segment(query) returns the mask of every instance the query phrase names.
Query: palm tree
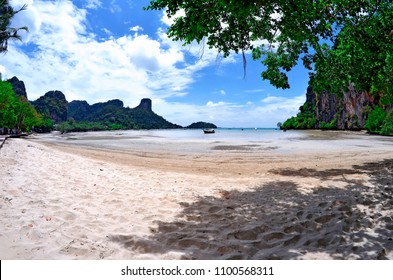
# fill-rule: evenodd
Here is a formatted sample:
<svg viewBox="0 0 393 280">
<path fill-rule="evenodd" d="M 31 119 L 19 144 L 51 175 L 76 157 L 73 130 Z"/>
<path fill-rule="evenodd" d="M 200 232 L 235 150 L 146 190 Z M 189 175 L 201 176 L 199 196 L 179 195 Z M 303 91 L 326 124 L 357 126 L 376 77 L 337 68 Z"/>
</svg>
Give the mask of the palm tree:
<svg viewBox="0 0 393 280">
<path fill-rule="evenodd" d="M 14 28 L 10 26 L 11 20 L 15 15 L 21 11 L 26 9 L 28 5 L 23 5 L 19 10 L 15 10 L 9 5 L 8 0 L 0 0 L 0 53 L 7 52 L 8 44 L 8 40 L 21 40 L 21 36 L 17 33 L 21 30 L 29 31 L 27 27 Z"/>
</svg>

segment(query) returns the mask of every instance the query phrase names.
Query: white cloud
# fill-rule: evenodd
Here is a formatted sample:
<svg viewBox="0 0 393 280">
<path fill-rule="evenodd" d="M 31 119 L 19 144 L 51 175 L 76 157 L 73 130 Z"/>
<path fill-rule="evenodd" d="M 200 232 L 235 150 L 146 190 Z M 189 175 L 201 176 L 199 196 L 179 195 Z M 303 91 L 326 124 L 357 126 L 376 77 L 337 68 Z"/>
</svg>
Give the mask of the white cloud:
<svg viewBox="0 0 393 280">
<path fill-rule="evenodd" d="M 145 30 L 141 27 L 141 26 L 137 25 L 138 26 L 134 26 L 129 29 L 130 31 L 137 32 Z"/>
<path fill-rule="evenodd" d="M 269 96 L 260 101 L 262 102 L 265 109 L 271 111 L 276 109 L 276 108 L 284 112 L 293 114 L 291 116 L 296 114 L 297 113 L 300 106 L 304 104 L 306 98 L 305 94 L 291 98 L 288 98 L 280 96 Z"/>
<path fill-rule="evenodd" d="M 159 103 L 160 112 L 166 115 L 170 119 L 179 120 L 178 124 L 185 126 L 197 120 L 212 122 L 221 127 L 276 127 L 277 122 L 282 122 L 292 116 L 297 114 L 299 108 L 305 101 L 305 95 L 301 95 L 293 98 L 277 97 L 274 99 L 270 97 L 270 102 L 262 102 L 259 104 L 249 101 L 243 104 L 220 101 L 217 102 L 209 101 L 204 105 L 199 105 L 175 103 L 165 103 L 164 101 Z"/>
<path fill-rule="evenodd" d="M 153 110 L 172 122 L 184 125 L 197 121 L 210 121 L 220 126 L 256 127 L 271 126 L 295 114 L 304 101 L 304 96 L 293 99 L 271 96 L 258 103 L 248 102 L 243 104 L 220 101 L 210 101 L 201 105 L 177 102 L 168 102 L 169 98 L 186 96 L 198 72 L 209 66 L 217 64 L 217 50 L 207 48 L 205 44 L 194 43 L 187 47 L 183 47 L 181 42 L 175 42 L 169 39 L 162 29 L 157 31 L 158 39 L 154 39 L 145 34 L 135 34 L 116 38 L 106 29 L 106 33 L 112 37 L 105 40 L 97 40 L 95 34 L 89 33 L 85 9 L 79 9 L 70 1 L 61 1 L 21 0 L 20 3 L 29 3 L 29 10 L 22 12 L 32 27 L 29 36 L 29 52 L 24 51 L 25 44 L 10 42 L 9 51 L 0 61 L 0 70 L 5 78 L 16 76 L 25 82 L 29 99 L 34 100 L 50 90 L 61 90 L 69 100 L 87 100 L 90 104 L 116 98 L 124 101 L 125 106 L 134 107 L 138 105 L 141 98 L 151 98 L 153 102 Z M 221 62 L 222 64 L 236 62 L 236 56 L 232 55 Z M 86 3 L 98 6 L 99 1 L 91 1 Z M 141 26 L 134 26 L 135 30 L 142 32 Z M 223 96 L 227 93 L 222 89 L 218 92 Z"/>
<path fill-rule="evenodd" d="M 277 103 L 282 102 L 286 99 L 284 97 L 270 96 L 267 97 L 261 100 L 262 103 Z"/>
<path fill-rule="evenodd" d="M 102 7 L 102 2 L 99 0 L 86 0 L 86 6 L 84 6 L 88 9 L 97 9 Z"/>
<path fill-rule="evenodd" d="M 38 15 L 38 13 L 34 6 L 33 7 L 34 1 L 32 0 L 11 0 L 10 5 L 16 10 L 20 9 L 23 5 L 27 5 L 26 10 L 22 11 L 15 15 L 12 21 L 11 26 L 16 28 L 25 27 L 29 28 L 29 32 L 25 32 L 24 30 L 20 30 L 19 34 L 22 38 L 23 42 L 28 43 L 31 39 L 31 38 L 40 28 L 41 24 L 41 20 Z"/>
<path fill-rule="evenodd" d="M 197 72 L 214 62 L 213 50 L 205 52 L 204 58 L 191 63 L 185 63 L 184 53 L 195 54 L 198 46 L 194 45 L 186 49 L 178 42 L 174 42 L 167 38 L 163 31 L 159 30 L 159 38 L 155 40 L 144 34 L 137 34 L 97 41 L 95 34 L 88 33 L 86 14 L 86 10 L 77 8 L 71 1 L 48 1 L 30 0 L 28 9 L 35 12 L 28 15 L 32 22 L 39 23 L 39 27 L 30 33 L 30 44 L 36 49 L 32 52 L 25 52 L 20 44 L 10 43 L 9 51 L 0 62 L 2 73 L 9 78 L 15 75 L 25 82 L 30 100 L 34 100 L 48 91 L 56 89 L 64 92 L 68 100 L 83 99 L 91 103 L 117 98 L 124 100 L 126 106 L 135 107 L 143 97 L 149 97 L 156 100 L 187 95 L 187 90 L 194 81 L 194 77 Z M 97 1 L 90 1 L 89 5 L 99 5 Z M 135 26 L 135 30 L 142 30 L 141 26 Z M 110 31 L 104 29 L 110 36 Z"/>
<path fill-rule="evenodd" d="M 106 28 L 104 28 L 100 29 L 107 35 L 111 37 L 113 36 L 113 32 Z"/>
<path fill-rule="evenodd" d="M 222 101 L 215 103 L 211 101 L 208 101 L 206 105 L 208 107 L 219 107 L 230 106 L 230 103 L 227 103 Z"/>
<path fill-rule="evenodd" d="M 161 22 L 168 26 L 170 26 L 174 23 L 175 19 L 180 18 L 178 17 L 183 17 L 185 16 L 185 12 L 182 8 L 181 10 L 177 11 L 175 15 L 174 15 L 169 18 L 167 14 L 166 10 L 164 10 L 162 15 Z"/>
<path fill-rule="evenodd" d="M 111 0 L 109 9 L 111 13 L 118 13 L 122 12 L 122 8 L 120 6 L 117 2 L 116 0 Z"/>
</svg>

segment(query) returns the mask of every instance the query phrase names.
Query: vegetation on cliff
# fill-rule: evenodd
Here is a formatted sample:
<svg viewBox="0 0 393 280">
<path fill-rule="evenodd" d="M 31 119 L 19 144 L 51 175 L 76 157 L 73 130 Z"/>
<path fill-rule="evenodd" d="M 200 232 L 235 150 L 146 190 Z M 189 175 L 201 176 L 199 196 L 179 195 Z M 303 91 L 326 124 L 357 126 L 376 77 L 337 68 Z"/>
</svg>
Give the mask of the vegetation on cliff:
<svg viewBox="0 0 393 280">
<path fill-rule="evenodd" d="M 59 91 L 49 91 L 43 96 L 42 96 L 35 101 L 31 102 L 38 112 L 47 118 L 53 120 L 54 123 L 58 123 L 67 120 L 67 109 L 68 103 L 63 93 Z"/>
<path fill-rule="evenodd" d="M 61 124 L 56 125 L 56 129 L 60 131 L 61 133 L 76 132 L 97 131 L 109 130 L 130 129 L 121 125 L 107 122 L 89 122 L 85 121 L 75 122 L 77 121 L 71 119 L 65 122 L 59 123 Z"/>
<path fill-rule="evenodd" d="M 78 131 L 101 130 L 130 129 L 157 129 L 180 128 L 181 126 L 171 123 L 166 120 L 152 111 L 150 99 L 145 98 L 141 102 L 141 104 L 134 108 L 125 108 L 122 101 L 117 99 L 106 102 L 98 103 L 90 105 L 85 101 L 73 101 L 68 104 L 68 113 L 69 121 L 61 123 L 58 127 L 62 132 Z"/>
</svg>

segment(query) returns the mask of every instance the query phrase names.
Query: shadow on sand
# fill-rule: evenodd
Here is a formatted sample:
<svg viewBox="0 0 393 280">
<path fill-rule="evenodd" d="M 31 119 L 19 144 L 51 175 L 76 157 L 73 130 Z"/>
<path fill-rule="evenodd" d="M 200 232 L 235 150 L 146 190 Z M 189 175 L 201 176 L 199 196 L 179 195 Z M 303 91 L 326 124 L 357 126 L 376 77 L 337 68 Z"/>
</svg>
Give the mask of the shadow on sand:
<svg viewBox="0 0 393 280">
<path fill-rule="evenodd" d="M 312 258 L 318 254 L 319 258 L 348 259 L 384 259 L 392 257 L 393 243 L 393 159 L 380 162 L 370 163 L 344 170 L 332 169 L 321 172 L 311 169 L 291 169 L 270 171 L 285 177 L 308 176 L 323 180 L 341 177 L 346 186 L 339 188 L 332 186 L 328 188 L 317 188 L 310 192 L 306 192 L 298 185 L 290 180 L 273 182 L 257 187 L 253 190 L 245 192 L 233 191 L 221 191 L 219 196 L 201 197 L 193 204 L 182 203 L 183 210 L 172 223 L 157 221 L 157 226 L 151 229 L 151 235 L 146 237 L 132 235 L 112 235 L 109 240 L 119 243 L 127 249 L 143 254 L 160 254 L 172 251 L 183 253 L 183 259 L 293 259 Z M 346 175 L 368 173 L 371 179 L 368 183 L 358 180 L 347 180 Z"/>
</svg>

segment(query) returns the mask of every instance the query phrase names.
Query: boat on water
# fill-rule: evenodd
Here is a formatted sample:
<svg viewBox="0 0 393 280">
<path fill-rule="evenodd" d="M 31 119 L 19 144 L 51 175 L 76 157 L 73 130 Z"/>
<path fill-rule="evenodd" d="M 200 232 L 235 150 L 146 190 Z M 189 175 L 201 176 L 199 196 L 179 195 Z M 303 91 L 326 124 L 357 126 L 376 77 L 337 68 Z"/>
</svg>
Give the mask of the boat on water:
<svg viewBox="0 0 393 280">
<path fill-rule="evenodd" d="M 207 134 L 215 133 L 215 130 L 213 129 L 203 129 L 203 131 L 206 135 Z"/>
</svg>

